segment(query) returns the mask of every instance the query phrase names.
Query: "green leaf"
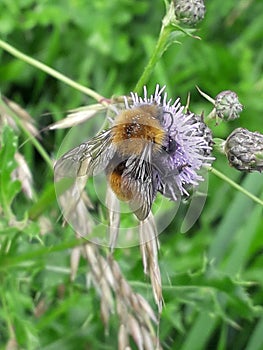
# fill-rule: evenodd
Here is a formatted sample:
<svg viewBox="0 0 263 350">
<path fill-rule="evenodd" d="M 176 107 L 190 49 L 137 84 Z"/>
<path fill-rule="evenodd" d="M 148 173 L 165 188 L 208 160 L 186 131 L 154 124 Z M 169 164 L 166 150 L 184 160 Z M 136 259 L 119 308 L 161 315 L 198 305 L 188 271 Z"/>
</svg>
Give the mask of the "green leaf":
<svg viewBox="0 0 263 350">
<path fill-rule="evenodd" d="M 11 206 L 14 199 L 19 192 L 20 192 L 21 186 L 20 182 L 12 179 L 12 173 L 17 166 L 15 159 L 15 154 L 17 150 L 17 137 L 14 132 L 10 127 L 6 125 L 3 129 L 2 134 L 1 146 L 0 153 L 0 204 L 2 207 L 4 212 L 10 220 L 13 216 Z"/>
<path fill-rule="evenodd" d="M 262 308 L 258 306 L 254 306 L 252 300 L 246 292 L 246 288 L 252 284 L 248 282 L 239 280 L 224 273 L 210 266 L 207 271 L 201 271 L 195 274 L 185 273 L 176 276 L 171 279 L 172 286 L 166 288 L 169 290 L 176 290 L 176 298 L 185 303 L 193 304 L 195 308 L 199 308 L 217 316 L 224 319 L 228 323 L 231 319 L 230 315 L 227 318 L 224 310 L 225 304 L 229 305 L 231 309 L 231 313 L 243 318 L 251 319 L 258 316 L 262 312 Z"/>
</svg>

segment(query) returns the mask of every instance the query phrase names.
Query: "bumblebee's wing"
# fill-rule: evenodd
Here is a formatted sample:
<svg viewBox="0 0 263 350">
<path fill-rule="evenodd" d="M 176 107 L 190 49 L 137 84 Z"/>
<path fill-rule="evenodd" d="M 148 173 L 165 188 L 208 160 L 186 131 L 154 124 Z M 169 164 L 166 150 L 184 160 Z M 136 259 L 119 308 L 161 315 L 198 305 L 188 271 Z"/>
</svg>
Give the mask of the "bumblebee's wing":
<svg viewBox="0 0 263 350">
<path fill-rule="evenodd" d="M 101 132 L 101 133 L 88 141 L 69 151 L 60 158 L 55 165 L 54 174 L 57 198 L 64 217 L 72 226 L 77 233 L 83 237 L 90 233 L 93 220 L 91 218 L 88 210 L 92 205 L 89 200 L 88 195 L 85 190 L 87 178 L 92 175 L 96 175 L 99 171 L 103 171 L 113 156 L 115 149 L 111 141 L 111 129 Z"/>
<path fill-rule="evenodd" d="M 181 194 L 176 182 L 174 178 L 172 177 L 170 178 L 161 178 L 161 181 L 158 190 L 162 195 L 169 199 L 173 201 L 177 201 L 181 198 Z"/>
<path fill-rule="evenodd" d="M 156 196 L 158 185 L 157 187 L 158 176 L 157 172 L 151 162 L 151 147 L 150 143 L 148 148 L 147 146 L 141 157 L 137 157 L 133 156 L 128 159 L 126 163 L 126 168 L 122 175 L 122 180 L 123 186 L 131 190 L 132 194 L 132 198 L 129 202 L 129 206 L 135 214 L 140 221 L 146 219 L 151 209 L 152 204 Z"/>
<path fill-rule="evenodd" d="M 181 195 L 180 189 L 179 189 L 177 184 L 176 177 L 180 174 L 181 170 L 179 169 L 175 169 L 171 170 L 165 163 L 166 160 L 169 155 L 168 156 L 166 152 L 161 155 L 163 156 L 158 158 L 160 159 L 155 160 L 155 163 L 158 170 L 159 178 L 159 186 L 158 191 L 164 196 L 169 199 L 173 201 L 177 201 L 180 199 Z"/>
<path fill-rule="evenodd" d="M 112 142 L 112 135 L 111 128 L 107 130 L 102 132 L 88 141 L 83 143 L 66 153 L 56 162 L 55 167 L 55 175 L 56 179 L 65 177 L 69 178 L 73 178 L 83 176 L 90 176 L 103 170 L 104 170 L 107 165 L 112 158 L 115 152 L 115 148 Z"/>
</svg>

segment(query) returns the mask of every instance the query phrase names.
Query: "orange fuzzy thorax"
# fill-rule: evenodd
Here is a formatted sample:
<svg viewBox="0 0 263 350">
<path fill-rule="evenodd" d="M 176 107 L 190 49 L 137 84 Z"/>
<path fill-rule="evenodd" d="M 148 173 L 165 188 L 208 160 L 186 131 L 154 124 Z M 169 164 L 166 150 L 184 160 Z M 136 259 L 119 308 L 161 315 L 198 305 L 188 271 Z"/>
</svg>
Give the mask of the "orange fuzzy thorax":
<svg viewBox="0 0 263 350">
<path fill-rule="evenodd" d="M 142 105 L 140 107 L 124 111 L 116 117 L 113 130 L 113 138 L 112 142 L 116 145 L 119 154 L 127 156 L 136 155 L 140 156 L 147 145 L 150 141 L 152 144 L 152 151 L 154 152 L 159 149 L 163 143 L 165 135 L 165 132 L 161 126 L 159 119 L 160 119 L 160 111 L 158 106 L 154 105 Z"/>
</svg>

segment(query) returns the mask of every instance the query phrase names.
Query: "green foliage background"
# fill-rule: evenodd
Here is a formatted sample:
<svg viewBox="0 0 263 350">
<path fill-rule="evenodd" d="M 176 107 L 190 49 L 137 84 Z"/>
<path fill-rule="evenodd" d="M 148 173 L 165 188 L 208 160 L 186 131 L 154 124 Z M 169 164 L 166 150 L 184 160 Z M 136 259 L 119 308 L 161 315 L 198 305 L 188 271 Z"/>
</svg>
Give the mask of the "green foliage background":
<svg viewBox="0 0 263 350">
<path fill-rule="evenodd" d="M 20 147 L 27 137 L 4 127 L 2 134 L 0 154 L 0 215 L 0 348 L 4 349 L 13 336 L 21 349 L 116 349 L 117 319 L 112 315 L 109 336 L 105 335 L 98 310 L 99 299 L 94 290 L 85 288 L 86 264 L 82 261 L 76 279 L 72 284 L 69 277 L 70 247 L 76 244 L 72 230 L 68 227 L 62 229 L 57 204 L 52 195 L 52 172 L 29 141 Z M 263 287 L 263 229 L 262 208 L 211 174 L 209 181 L 209 195 L 203 212 L 195 226 L 185 234 L 179 234 L 184 210 L 180 210 L 173 222 L 161 236 L 160 262 L 163 274 L 165 307 L 160 321 L 160 337 L 164 349 L 233 349 L 263 350 L 263 319 L 262 315 Z M 163 1 L 97 0 L 69 0 L 61 1 L 3 0 L 0 4 L 0 37 L 20 50 L 107 97 L 128 93 L 133 90 L 155 45 L 165 10 Z M 222 90 L 230 89 L 236 91 L 244 108 L 240 119 L 213 128 L 215 136 L 224 138 L 235 128 L 239 126 L 263 133 L 262 113 L 263 109 L 263 2 L 257 0 L 229 1 L 213 0 L 206 3 L 206 18 L 200 25 L 197 33 L 202 40 L 185 37 L 181 42 L 170 47 L 159 62 L 148 84 L 148 91 L 153 91 L 156 84 L 167 85 L 168 94 L 173 98 L 180 96 L 184 104 L 189 91 L 191 95 L 191 111 L 208 113 L 212 108 L 196 91 L 196 85 L 213 97 Z M 39 129 L 65 116 L 66 110 L 91 103 L 91 99 L 4 52 L 0 50 L 0 92 L 22 106 L 33 116 Z M 115 256 L 130 283 L 151 301 L 151 286 L 143 273 L 139 248 L 116 252 Z M 36 198 L 34 203 L 27 201 L 21 192 L 21 184 L 11 181 L 11 173 L 15 167 L 14 154 L 18 147 L 30 166 L 33 175 Z M 263 197 L 263 179 L 261 174 L 241 174 L 229 167 L 225 158 L 217 153 L 215 167 L 259 197 Z M 43 133 L 42 145 L 54 159 L 65 132 Z M 45 216 L 52 224 L 47 235 L 40 235 Z M 43 300 L 46 310 L 38 318 L 36 308 Z"/>
</svg>

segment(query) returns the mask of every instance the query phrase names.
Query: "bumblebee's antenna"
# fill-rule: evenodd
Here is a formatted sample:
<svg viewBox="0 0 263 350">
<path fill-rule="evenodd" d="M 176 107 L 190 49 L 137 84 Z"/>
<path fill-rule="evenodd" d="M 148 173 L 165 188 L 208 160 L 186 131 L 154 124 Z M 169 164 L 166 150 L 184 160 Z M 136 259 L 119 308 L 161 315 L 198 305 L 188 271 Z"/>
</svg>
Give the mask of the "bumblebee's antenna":
<svg viewBox="0 0 263 350">
<path fill-rule="evenodd" d="M 169 127 L 168 125 L 168 130 L 170 130 L 172 125 L 173 125 L 174 121 L 174 117 L 172 113 L 168 111 L 164 111 L 166 112 L 163 114 L 168 114 L 170 116 L 171 120 Z"/>
</svg>

